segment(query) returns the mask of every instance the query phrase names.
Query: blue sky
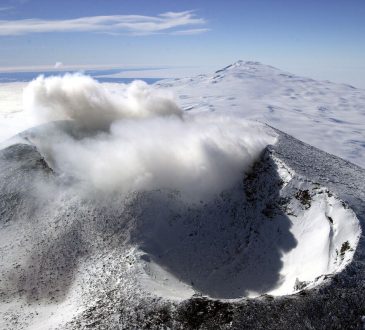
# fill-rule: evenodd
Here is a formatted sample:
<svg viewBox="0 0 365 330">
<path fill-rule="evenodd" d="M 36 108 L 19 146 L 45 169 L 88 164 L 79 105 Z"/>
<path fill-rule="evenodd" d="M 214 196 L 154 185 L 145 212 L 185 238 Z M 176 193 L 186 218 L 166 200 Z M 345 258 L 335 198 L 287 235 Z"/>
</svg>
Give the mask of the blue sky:
<svg viewBox="0 0 365 330">
<path fill-rule="evenodd" d="M 365 0 L 308 0 L 304 1 L 288 0 L 204 0 L 91 0 L 0 0 L 0 67 L 51 66 L 60 61 L 66 66 L 73 65 L 175 66 L 208 66 L 219 68 L 239 59 L 260 61 L 295 73 L 322 79 L 349 83 L 365 88 Z"/>
</svg>

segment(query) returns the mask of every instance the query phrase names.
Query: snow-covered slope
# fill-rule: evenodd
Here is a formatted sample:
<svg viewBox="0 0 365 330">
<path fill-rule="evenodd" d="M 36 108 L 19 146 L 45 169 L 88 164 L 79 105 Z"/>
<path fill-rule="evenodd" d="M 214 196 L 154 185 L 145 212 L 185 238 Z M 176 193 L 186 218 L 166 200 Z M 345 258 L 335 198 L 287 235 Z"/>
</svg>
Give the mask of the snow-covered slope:
<svg viewBox="0 0 365 330">
<path fill-rule="evenodd" d="M 304 289 L 311 289 L 313 302 L 319 300 L 326 287 L 335 288 L 338 282 L 328 282 L 329 277 L 342 278 L 347 275 L 345 265 L 359 264 L 354 274 L 362 274 L 363 240 L 360 227 L 364 227 L 364 214 L 361 210 L 364 200 L 364 170 L 322 152 L 315 150 L 279 132 L 279 145 L 266 149 L 258 161 L 237 186 L 223 192 L 210 201 L 190 202 L 182 199 L 178 191 L 164 190 L 144 191 L 127 195 L 86 195 L 77 182 L 54 171 L 32 143 L 45 130 L 55 131 L 55 126 L 46 126 L 22 134 L 23 144 L 16 143 L 0 152 L 1 252 L 1 328 L 12 329 L 27 327 L 35 329 L 104 327 L 109 328 L 159 328 L 164 325 L 173 328 L 194 328 L 195 321 L 209 329 L 209 323 L 217 316 L 220 327 L 240 328 L 252 319 L 245 319 L 241 307 L 254 312 L 281 305 L 280 297 L 260 306 L 248 306 L 247 296 L 291 294 Z M 304 300 L 297 301 L 293 295 L 289 311 L 282 310 L 279 319 L 287 322 L 290 311 L 301 306 Z M 341 184 L 336 184 L 338 178 L 333 175 L 332 168 L 336 164 L 342 166 Z M 358 322 L 360 310 L 350 305 L 352 312 L 351 324 Z M 200 304 L 205 312 L 199 313 L 185 308 Z M 230 299 L 220 305 L 208 297 Z M 343 306 L 332 307 L 336 313 L 342 312 Z M 268 310 L 265 316 L 267 320 L 275 316 Z M 316 323 L 316 317 L 303 314 L 300 318 L 309 317 Z M 229 314 L 222 306 L 231 306 Z M 353 295 L 362 295 L 360 288 Z M 347 292 L 346 288 L 342 293 L 345 300 Z M 356 249 L 360 238 L 360 250 Z M 303 168 L 312 174 L 306 175 Z"/>
<path fill-rule="evenodd" d="M 247 62 L 239 61 L 211 75 L 201 75 L 196 77 L 168 80 L 158 83 L 162 88 L 170 88 L 179 98 L 180 105 L 187 111 L 204 111 L 239 112 L 247 118 L 261 121 L 288 133 L 301 140 L 328 152 L 346 159 L 365 168 L 365 90 L 355 88 L 349 85 L 337 84 L 326 81 L 320 81 L 293 75 L 267 65 L 256 62 Z"/>
</svg>

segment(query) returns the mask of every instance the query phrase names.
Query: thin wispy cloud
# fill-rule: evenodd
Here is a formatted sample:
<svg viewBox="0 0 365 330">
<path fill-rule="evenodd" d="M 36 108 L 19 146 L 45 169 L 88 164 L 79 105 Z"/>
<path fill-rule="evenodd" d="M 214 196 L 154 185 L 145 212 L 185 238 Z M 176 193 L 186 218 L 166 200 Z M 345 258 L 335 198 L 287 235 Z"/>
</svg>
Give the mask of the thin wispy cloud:
<svg viewBox="0 0 365 330">
<path fill-rule="evenodd" d="M 121 15 L 99 16 L 83 17 L 74 19 L 58 20 L 31 19 L 13 20 L 0 20 L 0 36 L 12 36 L 39 33 L 62 32 L 97 32 L 115 34 L 120 33 L 132 35 L 145 35 L 163 33 L 181 35 L 186 34 L 194 34 L 206 32 L 207 29 L 185 29 L 194 26 L 206 24 L 206 19 L 197 16 L 193 11 L 186 11 L 182 12 L 169 12 L 160 14 L 156 16 L 130 15 Z M 180 31 L 181 28 L 186 28 Z"/>
<path fill-rule="evenodd" d="M 180 30 L 171 32 L 172 35 L 194 35 L 203 33 L 208 32 L 211 30 L 208 28 L 201 28 L 199 29 L 194 29 Z"/>
<path fill-rule="evenodd" d="M 13 7 L 1 7 L 0 5 L 0 12 L 7 11 L 13 9 Z"/>
</svg>

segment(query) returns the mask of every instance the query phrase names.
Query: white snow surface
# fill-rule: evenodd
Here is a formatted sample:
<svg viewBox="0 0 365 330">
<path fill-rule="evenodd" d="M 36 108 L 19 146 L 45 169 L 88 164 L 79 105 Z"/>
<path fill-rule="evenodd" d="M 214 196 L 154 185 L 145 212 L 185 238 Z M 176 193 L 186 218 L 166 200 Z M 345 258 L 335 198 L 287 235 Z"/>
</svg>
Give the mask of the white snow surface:
<svg viewBox="0 0 365 330">
<path fill-rule="evenodd" d="M 320 149 L 350 161 L 365 168 L 365 90 L 356 88 L 349 85 L 333 83 L 328 81 L 318 81 L 308 78 L 297 76 L 257 62 L 249 62 L 239 61 L 213 74 L 204 75 L 188 78 L 166 80 L 158 83 L 161 87 L 171 89 L 179 98 L 179 103 L 185 111 L 222 112 L 238 112 L 246 118 L 266 123 Z"/>
<path fill-rule="evenodd" d="M 32 114 L 23 110 L 23 96 L 22 98 L 23 91 L 27 84 L 22 82 L 15 82 L 11 83 L 0 83 L 0 142 L 10 138 L 16 134 L 22 131 L 35 125 L 36 124 L 33 119 Z"/>
</svg>

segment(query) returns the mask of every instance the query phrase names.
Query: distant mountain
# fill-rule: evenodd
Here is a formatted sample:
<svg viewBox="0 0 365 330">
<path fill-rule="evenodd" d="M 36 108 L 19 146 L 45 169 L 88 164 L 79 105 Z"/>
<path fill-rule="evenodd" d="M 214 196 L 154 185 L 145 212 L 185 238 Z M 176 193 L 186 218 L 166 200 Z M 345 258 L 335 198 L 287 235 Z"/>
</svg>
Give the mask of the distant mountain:
<svg viewBox="0 0 365 330">
<path fill-rule="evenodd" d="M 328 81 L 318 81 L 308 78 L 297 76 L 258 62 L 250 62 L 239 61 L 209 75 L 200 75 L 192 78 L 170 79 L 157 83 L 164 88 L 169 88 L 179 96 L 179 102 L 186 111 L 204 111 L 239 112 L 245 117 L 263 122 L 286 132 L 303 141 L 362 166 L 365 167 L 365 90 L 348 85 L 332 83 Z"/>
</svg>

